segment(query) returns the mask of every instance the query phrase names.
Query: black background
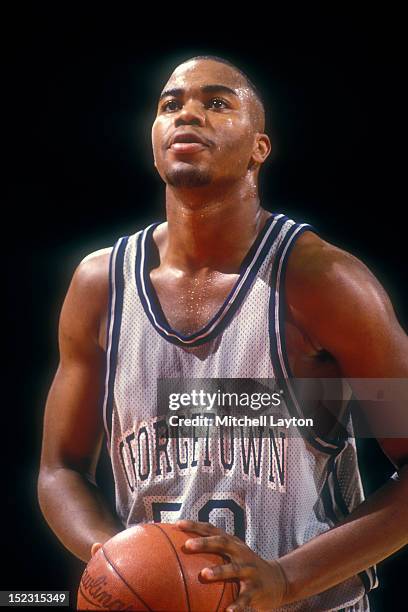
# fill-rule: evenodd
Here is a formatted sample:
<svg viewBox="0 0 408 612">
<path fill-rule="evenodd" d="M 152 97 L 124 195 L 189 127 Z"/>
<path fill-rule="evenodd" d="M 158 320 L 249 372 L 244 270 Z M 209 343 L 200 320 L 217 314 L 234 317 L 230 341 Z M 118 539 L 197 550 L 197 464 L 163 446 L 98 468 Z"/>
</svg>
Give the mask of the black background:
<svg viewBox="0 0 408 612">
<path fill-rule="evenodd" d="M 58 360 L 56 334 L 59 310 L 75 266 L 88 252 L 113 244 L 118 236 L 130 233 L 163 216 L 164 190 L 152 164 L 150 133 L 158 93 L 174 66 L 191 55 L 207 53 L 224 56 L 246 70 L 263 92 L 271 115 L 269 125 L 276 151 L 262 172 L 261 191 L 264 206 L 317 226 L 324 238 L 360 257 L 378 277 L 392 299 L 401 324 L 407 329 L 405 254 L 406 106 L 403 96 L 403 36 L 400 15 L 377 13 L 317 12 L 278 14 L 272 5 L 268 16 L 258 7 L 229 7 L 221 19 L 220 7 L 211 5 L 174 5 L 149 17 L 101 8 L 73 13 L 35 8 L 30 3 L 5 20 L 3 84 L 5 171 L 3 221 L 3 250 L 9 290 L 6 299 L 5 332 L 11 332 L 11 348 L 6 350 L 6 377 L 3 404 L 3 561 L 0 589 L 69 589 L 73 594 L 84 566 L 66 551 L 46 525 L 37 505 L 36 490 L 44 403 Z M 404 550 L 379 565 L 381 588 L 370 596 L 375 611 L 400 610 L 404 597 L 404 571 L 407 567 L 408 555 Z M 395 471 L 373 440 L 361 445 L 361 467 L 367 494 L 382 484 Z M 110 494 L 109 471 L 101 467 L 101 486 Z"/>
</svg>

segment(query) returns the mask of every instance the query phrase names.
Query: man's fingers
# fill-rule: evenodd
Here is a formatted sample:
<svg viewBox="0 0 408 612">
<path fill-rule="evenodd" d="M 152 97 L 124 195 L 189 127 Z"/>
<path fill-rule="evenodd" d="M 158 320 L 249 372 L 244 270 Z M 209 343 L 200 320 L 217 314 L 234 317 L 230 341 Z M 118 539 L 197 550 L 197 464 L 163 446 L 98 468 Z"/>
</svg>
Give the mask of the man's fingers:
<svg viewBox="0 0 408 612">
<path fill-rule="evenodd" d="M 174 524 L 179 528 L 184 531 L 189 531 L 205 536 L 216 535 L 221 534 L 226 532 L 220 529 L 209 523 L 188 520 L 179 520 Z"/>
<path fill-rule="evenodd" d="M 189 539 L 185 542 L 184 546 L 187 551 L 196 552 L 209 552 L 231 555 L 236 549 L 236 542 L 226 535 L 217 535 L 215 536 L 209 536 L 201 538 L 199 537 Z"/>
<path fill-rule="evenodd" d="M 204 568 L 201 572 L 202 575 L 205 579 L 213 581 L 222 581 L 228 579 L 247 579 L 251 578 L 254 572 L 254 567 L 247 565 L 241 565 L 238 563 L 231 562 L 231 563 Z"/>
<path fill-rule="evenodd" d="M 250 588 L 244 585 L 240 591 L 239 597 L 231 604 L 226 608 L 226 612 L 244 612 L 245 608 L 250 606 L 251 601 L 252 597 L 252 592 Z"/>
</svg>

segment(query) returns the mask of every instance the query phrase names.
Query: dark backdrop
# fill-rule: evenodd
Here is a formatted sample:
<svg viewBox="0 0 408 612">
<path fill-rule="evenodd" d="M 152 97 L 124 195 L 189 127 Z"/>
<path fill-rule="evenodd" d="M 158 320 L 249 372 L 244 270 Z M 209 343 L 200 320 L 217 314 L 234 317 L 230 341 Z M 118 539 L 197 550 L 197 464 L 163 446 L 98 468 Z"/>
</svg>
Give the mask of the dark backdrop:
<svg viewBox="0 0 408 612">
<path fill-rule="evenodd" d="M 24 7 L 5 22 L 6 43 L 3 76 L 7 105 L 4 117 L 6 165 L 3 233 L 9 289 L 4 330 L 11 332 L 11 346 L 7 349 L 3 428 L 3 520 L 7 565 L 3 567 L 0 589 L 71 589 L 73 594 L 83 566 L 60 545 L 43 520 L 37 504 L 36 490 L 43 408 L 58 359 L 56 337 L 59 310 L 75 266 L 90 251 L 113 244 L 118 236 L 131 233 L 163 215 L 163 186 L 154 171 L 150 143 L 150 129 L 160 88 L 176 63 L 195 54 L 209 53 L 224 56 L 244 68 L 263 91 L 270 114 L 269 126 L 276 151 L 262 175 L 262 198 L 266 207 L 314 224 L 326 239 L 358 255 L 378 277 L 390 295 L 401 323 L 407 328 L 405 257 L 405 101 L 403 97 L 402 34 L 398 15 L 317 14 L 257 16 L 251 24 L 246 12 L 221 22 L 217 7 L 208 5 L 176 6 L 165 15 L 158 9 L 154 18 L 97 12 L 74 15 Z M 370 596 L 376 611 L 401 609 L 408 552 L 401 552 L 379 565 L 381 589 Z M 394 470 L 374 441 L 365 441 L 361 446 L 361 466 L 367 493 L 384 483 Z M 100 467 L 101 485 L 110 493 L 109 469 Z"/>
</svg>

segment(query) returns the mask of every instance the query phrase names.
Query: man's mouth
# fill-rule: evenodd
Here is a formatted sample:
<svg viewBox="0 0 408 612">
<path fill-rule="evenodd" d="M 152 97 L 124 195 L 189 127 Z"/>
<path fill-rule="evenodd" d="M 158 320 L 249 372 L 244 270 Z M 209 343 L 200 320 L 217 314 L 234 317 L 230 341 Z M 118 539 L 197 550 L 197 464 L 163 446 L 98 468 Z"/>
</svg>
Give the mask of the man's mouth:
<svg viewBox="0 0 408 612">
<path fill-rule="evenodd" d="M 176 133 L 171 139 L 169 149 L 176 153 L 190 154 L 198 152 L 203 150 L 209 147 L 209 141 L 203 137 L 191 131 L 187 132 L 188 131 Z"/>
<path fill-rule="evenodd" d="M 170 150 L 177 153 L 195 153 L 203 150 L 209 147 L 199 142 L 177 142 L 170 145 Z"/>
</svg>

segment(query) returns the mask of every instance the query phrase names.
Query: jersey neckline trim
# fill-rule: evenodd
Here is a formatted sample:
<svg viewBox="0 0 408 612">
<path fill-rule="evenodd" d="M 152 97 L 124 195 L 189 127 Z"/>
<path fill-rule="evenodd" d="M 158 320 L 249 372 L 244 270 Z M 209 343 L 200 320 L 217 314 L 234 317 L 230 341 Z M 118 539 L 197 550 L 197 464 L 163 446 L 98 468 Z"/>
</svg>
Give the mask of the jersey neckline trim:
<svg viewBox="0 0 408 612">
<path fill-rule="evenodd" d="M 237 280 L 221 306 L 204 327 L 190 335 L 183 335 L 172 328 L 166 319 L 163 312 L 157 295 L 150 278 L 150 263 L 157 249 L 153 239 L 153 231 L 161 222 L 154 223 L 147 227 L 138 237 L 135 267 L 136 284 L 141 302 L 145 312 L 151 323 L 162 337 L 174 344 L 181 346 L 197 346 L 209 341 L 221 332 L 227 325 L 243 300 L 252 284 L 261 265 L 285 222 L 288 218 L 282 214 L 273 214 L 267 220 L 264 226 L 255 239 L 243 260 L 240 267 L 239 276 Z"/>
</svg>

